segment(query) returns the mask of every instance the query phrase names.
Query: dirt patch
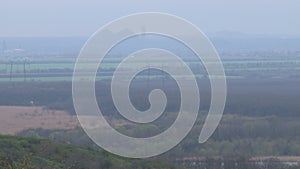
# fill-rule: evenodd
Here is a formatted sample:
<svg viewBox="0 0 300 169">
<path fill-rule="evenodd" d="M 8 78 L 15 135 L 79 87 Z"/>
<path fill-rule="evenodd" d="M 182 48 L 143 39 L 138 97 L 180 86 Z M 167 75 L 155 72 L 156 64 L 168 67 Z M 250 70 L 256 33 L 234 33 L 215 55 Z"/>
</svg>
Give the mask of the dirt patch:
<svg viewBox="0 0 300 169">
<path fill-rule="evenodd" d="M 0 106 L 0 134 L 10 135 L 14 135 L 24 130 L 29 129 L 39 128 L 48 129 L 72 129 L 79 126 L 76 116 L 72 116 L 63 111 L 51 110 L 45 109 L 41 107 L 31 107 L 9 106 Z"/>
<path fill-rule="evenodd" d="M 24 130 L 31 129 L 35 129 L 39 128 L 52 130 L 59 129 L 73 129 L 81 126 L 78 121 L 76 116 L 70 115 L 65 111 L 53 110 L 46 109 L 42 107 L 33 107 L 11 106 L 0 106 L 0 134 L 5 135 L 15 135 L 20 132 Z M 85 127 L 90 128 L 96 128 L 103 127 L 105 122 L 101 121 L 99 122 L 98 118 L 91 116 L 85 116 L 83 122 Z M 110 125 L 116 127 L 130 124 L 123 120 L 111 120 Z"/>
</svg>

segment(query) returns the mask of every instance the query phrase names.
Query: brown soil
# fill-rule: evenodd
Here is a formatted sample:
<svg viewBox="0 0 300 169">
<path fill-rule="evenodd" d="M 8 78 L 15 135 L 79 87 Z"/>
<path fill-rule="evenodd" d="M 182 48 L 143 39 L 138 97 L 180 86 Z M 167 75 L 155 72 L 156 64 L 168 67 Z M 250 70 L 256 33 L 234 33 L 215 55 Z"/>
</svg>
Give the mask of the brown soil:
<svg viewBox="0 0 300 169">
<path fill-rule="evenodd" d="M 58 129 L 63 129 L 67 130 L 69 129 L 73 129 L 77 127 L 81 127 L 78 121 L 76 116 L 70 115 L 67 112 L 58 110 L 52 110 L 46 109 L 42 107 L 35 107 L 13 106 L 0 106 L 0 134 L 5 135 L 15 135 L 23 130 L 40 128 L 53 130 Z M 99 119 L 92 116 L 84 116 L 82 123 L 86 128 L 96 128 L 103 127 L 104 122 L 103 121 L 99 123 Z M 131 124 L 123 120 L 108 120 L 109 124 L 115 127 Z"/>
<path fill-rule="evenodd" d="M 11 106 L 0 106 L 0 134 L 9 135 L 14 135 L 24 130 L 29 129 L 35 128 L 52 129 L 72 129 L 78 126 L 78 122 L 76 116 L 72 116 L 63 111 L 51 110 L 45 109 L 41 107 L 31 107 Z"/>
</svg>

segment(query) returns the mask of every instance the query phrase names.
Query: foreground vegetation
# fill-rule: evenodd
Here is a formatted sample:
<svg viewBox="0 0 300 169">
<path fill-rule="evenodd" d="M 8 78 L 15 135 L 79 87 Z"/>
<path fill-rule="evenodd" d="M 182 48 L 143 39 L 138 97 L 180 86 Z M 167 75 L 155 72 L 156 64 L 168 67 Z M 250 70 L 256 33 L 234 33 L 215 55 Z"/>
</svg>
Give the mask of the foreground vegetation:
<svg viewBox="0 0 300 169">
<path fill-rule="evenodd" d="M 204 116 L 201 116 L 188 136 L 178 145 L 172 150 L 161 156 L 161 158 L 165 158 L 172 159 L 190 157 L 214 157 L 218 156 L 227 157 L 249 158 L 257 156 L 300 156 L 300 130 L 300 118 L 286 118 L 273 116 L 263 117 L 249 117 L 234 115 L 225 115 L 222 120 L 219 126 L 211 138 L 205 144 L 199 144 L 197 140 L 201 130 L 204 120 Z M 55 130 L 33 129 L 24 131 L 18 134 L 21 136 L 45 138 L 53 140 L 57 142 L 68 142 L 75 145 L 83 146 L 87 146 L 93 149 L 98 149 L 80 127 L 73 130 Z M 115 128 L 125 134 L 130 136 L 141 137 L 148 137 L 161 132 L 167 127 L 162 123 L 156 122 L 158 123 L 143 125 L 130 124 Z M 164 122 L 170 121 L 175 115 L 166 116 Z"/>
<path fill-rule="evenodd" d="M 80 147 L 65 143 L 58 143 L 52 142 L 48 140 L 35 138 L 28 138 L 8 136 L 0 136 L 0 169 L 41 169 L 39 168 L 47 169 L 72 169 L 86 169 L 90 168 L 92 169 L 96 168 L 107 169 L 121 169 L 119 168 L 130 169 L 134 168 L 139 169 L 156 169 L 158 168 L 163 169 L 173 169 L 178 168 L 173 165 L 163 162 L 156 160 L 138 160 L 122 158 L 112 155 L 102 150 L 98 150 L 89 148 Z"/>
<path fill-rule="evenodd" d="M 280 161 L 275 157 L 284 156 L 300 156 L 300 132 L 298 128 L 300 128 L 300 117 L 279 117 L 275 116 L 257 117 L 251 117 L 235 115 L 224 115 L 222 121 L 212 137 L 205 144 L 199 144 L 197 140 L 203 124 L 205 115 L 199 117 L 194 127 L 188 136 L 178 145 L 170 151 L 156 158 L 169 161 L 179 166 L 183 166 L 187 168 L 208 169 L 255 169 L 259 168 L 282 169 L 294 169 L 299 168 L 299 164 L 290 163 L 287 161 Z M 45 138 L 53 140 L 56 142 L 64 142 L 100 151 L 98 146 L 93 143 L 80 127 L 73 130 L 54 130 L 34 129 L 24 131 L 18 134 L 21 136 Z M 153 124 L 142 125 L 132 124 L 128 124 L 115 128 L 126 135 L 140 137 L 146 137 L 154 135 L 161 132 L 166 126 L 158 121 Z M 274 158 L 261 162 L 250 160 L 254 157 L 269 157 L 271 156 Z M 177 115 L 173 113 L 165 116 L 163 122 L 167 123 L 173 119 Z"/>
</svg>

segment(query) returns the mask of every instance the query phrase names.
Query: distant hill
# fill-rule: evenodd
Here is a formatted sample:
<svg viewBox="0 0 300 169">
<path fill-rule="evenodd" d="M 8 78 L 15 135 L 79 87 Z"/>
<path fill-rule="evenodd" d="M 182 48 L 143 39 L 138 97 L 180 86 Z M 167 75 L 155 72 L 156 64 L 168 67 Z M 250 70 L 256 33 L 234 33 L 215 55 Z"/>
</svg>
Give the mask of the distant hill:
<svg viewBox="0 0 300 169">
<path fill-rule="evenodd" d="M 83 46 L 88 39 L 88 37 L 34 37 L 30 38 L 28 37 L 24 38 L 10 37 L 0 37 L 0 56 L 4 57 L 13 56 L 31 56 L 35 55 L 40 56 L 50 55 L 58 56 L 62 55 L 76 57 Z M 273 35 L 256 35 L 224 31 L 223 32 L 207 33 L 208 37 L 219 52 L 240 52 L 244 53 L 251 52 L 280 51 L 299 52 L 300 37 Z M 110 51 L 110 54 L 117 55 L 124 54 L 122 55 L 128 54 L 139 49 L 148 48 L 162 48 L 178 54 L 182 54 L 188 56 L 192 54 L 184 45 L 173 39 L 160 36 L 147 35 L 145 36 L 137 36 L 133 38 L 130 38 L 122 42 Z M 190 40 L 195 40 L 194 37 L 186 37 Z M 108 32 L 108 37 L 112 34 Z"/>
</svg>

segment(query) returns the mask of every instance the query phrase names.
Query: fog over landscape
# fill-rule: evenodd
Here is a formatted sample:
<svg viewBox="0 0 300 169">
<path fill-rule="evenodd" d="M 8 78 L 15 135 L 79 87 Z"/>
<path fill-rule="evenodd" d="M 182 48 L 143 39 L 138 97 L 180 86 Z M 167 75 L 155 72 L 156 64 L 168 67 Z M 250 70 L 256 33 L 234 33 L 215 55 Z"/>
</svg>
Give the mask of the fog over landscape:
<svg viewBox="0 0 300 169">
<path fill-rule="evenodd" d="M 134 168 L 149 169 L 167 169 L 183 168 L 190 169 L 296 169 L 300 168 L 300 33 L 300 1 L 294 0 L 273 0 L 179 1 L 166 0 L 162 1 L 115 1 L 74 1 L 2 0 L 0 6 L 0 169 L 18 168 L 30 169 L 41 168 L 73 168 L 130 169 Z M 84 73 L 82 78 L 74 78 L 77 61 L 94 33 L 103 26 L 118 18 L 142 12 L 166 13 L 180 17 L 190 22 L 201 30 L 216 50 L 224 69 L 227 93 L 223 115 L 217 128 L 206 142 L 200 144 L 198 140 L 212 104 L 212 79 L 217 79 L 221 76 L 209 73 L 207 65 L 217 65 L 216 61 L 204 63 L 193 49 L 175 38 L 148 33 L 147 27 L 140 30 L 145 33 L 125 39 L 114 45 L 107 53 L 95 72 L 95 102 L 102 113 L 100 121 L 97 116 L 99 112 L 86 112 L 85 121 L 81 121 L 77 111 L 90 105 L 88 101 L 76 107 L 74 100 L 74 81 L 89 82 L 89 76 Z M 122 156 L 97 145 L 87 132 L 82 122 L 91 130 L 108 132 L 107 123 L 116 131 L 124 135 L 138 139 L 156 136 L 169 129 L 179 116 L 182 101 L 194 102 L 193 98 L 183 99 L 176 77 L 188 83 L 187 93 L 193 91 L 189 82 L 195 80 L 200 94 L 198 116 L 191 130 L 183 140 L 169 151 L 150 158 L 135 159 Z M 142 112 L 151 108 L 150 92 L 156 89 L 162 90 L 167 101 L 162 116 L 150 123 L 140 123 L 127 119 L 120 111 L 115 102 L 111 86 L 118 66 L 128 58 L 135 59 L 132 53 L 149 48 L 157 48 L 169 51 L 181 58 L 194 75 L 167 73 L 168 65 L 180 71 L 184 64 L 166 60 L 157 64 L 160 68 L 151 68 L 153 62 L 145 63 L 132 63 L 121 69 L 122 77 L 117 86 L 121 87 L 132 70 L 136 72 L 138 64 L 143 64 L 147 66 L 130 81 L 128 97 L 135 109 Z M 105 30 L 105 38 L 116 38 L 122 35 L 132 33 L 125 25 L 117 32 Z M 181 32 L 190 42 L 198 42 L 196 36 L 188 32 Z M 102 138 L 111 143 L 111 147 L 116 147 L 119 140 L 108 138 Z M 170 145 L 173 140 L 167 139 L 160 144 Z M 86 59 L 87 68 L 96 61 Z M 141 152 L 145 151 L 132 146 L 132 152 Z M 87 92 L 82 92 L 81 98 L 86 98 Z M 181 126 L 190 125 L 186 122 L 180 122 Z M 100 49 L 106 44 L 98 44 Z M 179 133 L 174 129 L 174 136 Z M 119 143 L 129 146 L 130 143 Z M 160 54 L 158 58 L 166 58 Z"/>
</svg>

